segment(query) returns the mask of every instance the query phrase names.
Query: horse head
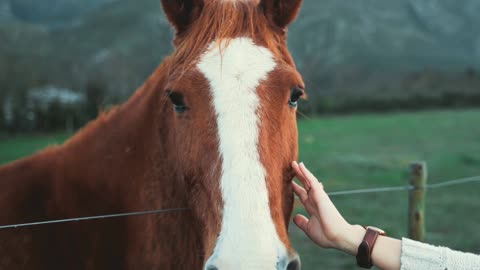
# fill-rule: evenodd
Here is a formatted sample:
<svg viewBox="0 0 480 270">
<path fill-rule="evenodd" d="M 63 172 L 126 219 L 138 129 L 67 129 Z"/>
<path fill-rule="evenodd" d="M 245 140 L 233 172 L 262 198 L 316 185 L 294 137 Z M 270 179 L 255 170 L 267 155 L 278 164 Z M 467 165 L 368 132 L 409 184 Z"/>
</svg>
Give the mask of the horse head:
<svg viewBox="0 0 480 270">
<path fill-rule="evenodd" d="M 293 176 L 290 166 L 291 161 L 296 160 L 298 153 L 296 118 L 297 101 L 304 93 L 304 85 L 286 45 L 287 27 L 296 17 L 302 0 L 162 0 L 164 11 L 176 31 L 174 40 L 175 50 L 167 59 L 168 73 L 162 88 L 168 108 L 165 117 L 168 121 L 169 139 L 173 153 L 168 156 L 174 162 L 172 166 L 178 179 L 184 179 L 189 205 L 195 217 L 202 225 L 203 246 L 205 253 L 204 270 L 252 269 L 289 270 L 300 269 L 300 261 L 290 242 L 287 230 L 293 207 L 294 199 L 291 186 Z"/>
</svg>

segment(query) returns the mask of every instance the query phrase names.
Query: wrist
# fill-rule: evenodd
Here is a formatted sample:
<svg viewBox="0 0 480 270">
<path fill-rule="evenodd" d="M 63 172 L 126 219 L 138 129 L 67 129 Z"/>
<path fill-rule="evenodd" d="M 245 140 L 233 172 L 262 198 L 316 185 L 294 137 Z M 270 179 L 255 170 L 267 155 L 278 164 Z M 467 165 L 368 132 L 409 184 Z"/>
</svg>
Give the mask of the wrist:
<svg viewBox="0 0 480 270">
<path fill-rule="evenodd" d="M 339 249 L 353 256 L 357 255 L 358 248 L 359 246 L 362 242 L 366 232 L 365 228 L 359 225 L 349 225 L 348 231 L 347 229 L 346 232 L 345 236 L 339 245 Z"/>
</svg>

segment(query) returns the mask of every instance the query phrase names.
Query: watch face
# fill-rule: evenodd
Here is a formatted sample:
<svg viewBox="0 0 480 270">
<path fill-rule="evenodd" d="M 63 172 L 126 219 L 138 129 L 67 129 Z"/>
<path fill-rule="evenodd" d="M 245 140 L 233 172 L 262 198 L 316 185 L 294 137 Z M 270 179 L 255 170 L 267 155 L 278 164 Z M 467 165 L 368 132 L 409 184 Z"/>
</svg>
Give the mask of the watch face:
<svg viewBox="0 0 480 270">
<path fill-rule="evenodd" d="M 385 235 L 386 234 L 384 230 L 383 232 L 383 230 L 376 227 L 370 226 L 368 226 L 367 229 L 370 229 L 376 231 L 381 235 Z"/>
</svg>

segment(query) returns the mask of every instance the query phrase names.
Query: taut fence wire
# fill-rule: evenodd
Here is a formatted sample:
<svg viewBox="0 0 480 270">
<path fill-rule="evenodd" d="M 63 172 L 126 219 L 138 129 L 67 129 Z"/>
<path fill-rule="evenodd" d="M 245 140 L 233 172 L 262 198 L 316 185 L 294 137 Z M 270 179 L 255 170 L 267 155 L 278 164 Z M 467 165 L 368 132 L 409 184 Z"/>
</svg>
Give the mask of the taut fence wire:
<svg viewBox="0 0 480 270">
<path fill-rule="evenodd" d="M 442 182 L 441 183 L 429 184 L 426 186 L 428 190 L 429 189 L 433 189 L 440 188 L 448 186 L 457 185 L 463 184 L 476 182 L 480 182 L 480 176 L 473 176 L 475 177 L 471 177 L 453 180 Z"/>
<path fill-rule="evenodd" d="M 362 189 L 351 190 L 339 191 L 329 192 L 328 194 L 330 197 L 337 196 L 351 195 L 369 193 L 378 193 L 389 192 L 400 191 L 415 190 L 416 188 L 410 184 L 405 186 L 385 187 L 374 188 Z M 480 176 L 476 176 L 472 177 L 464 178 L 459 179 L 451 180 L 433 184 L 429 184 L 425 186 L 425 189 L 435 189 L 450 186 L 465 184 L 469 183 L 480 182 Z"/>
<path fill-rule="evenodd" d="M 85 221 L 90 220 L 94 220 L 114 218 L 145 215 L 162 214 L 187 211 L 188 211 L 188 208 L 174 208 L 170 209 L 166 209 L 146 211 L 136 212 L 123 213 L 119 214 L 101 215 L 85 217 L 74 218 L 53 220 L 36 222 L 7 225 L 0 226 L 0 230 L 7 229 L 12 229 L 24 227 L 29 227 L 42 225 L 63 223 Z"/>
<path fill-rule="evenodd" d="M 338 196 L 353 195 L 357 194 L 374 193 L 379 193 L 388 192 L 399 191 L 412 190 L 414 186 L 398 186 L 394 187 L 381 187 L 377 188 L 359 189 L 354 190 L 338 191 L 330 192 L 327 194 L 331 197 Z"/>
</svg>

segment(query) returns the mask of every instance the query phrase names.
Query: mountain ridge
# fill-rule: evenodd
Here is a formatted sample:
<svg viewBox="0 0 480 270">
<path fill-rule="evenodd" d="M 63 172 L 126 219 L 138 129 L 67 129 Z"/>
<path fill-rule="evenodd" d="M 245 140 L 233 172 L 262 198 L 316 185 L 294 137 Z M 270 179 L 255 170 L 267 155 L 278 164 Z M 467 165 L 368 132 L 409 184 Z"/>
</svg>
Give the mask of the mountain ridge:
<svg viewBox="0 0 480 270">
<path fill-rule="evenodd" d="M 362 100 L 371 98 L 404 96 L 416 89 L 415 95 L 430 96 L 432 91 L 440 91 L 436 81 L 442 81 L 451 88 L 447 91 L 463 94 L 476 90 L 467 78 L 477 78 L 476 70 L 480 69 L 480 31 L 476 31 L 480 23 L 480 0 L 464 0 L 460 6 L 457 1 L 413 0 L 385 0 L 380 2 L 372 0 L 352 1 L 324 0 L 305 0 L 299 17 L 289 30 L 289 46 L 298 66 L 309 86 L 311 101 L 316 102 L 321 99 L 336 103 L 340 100 Z M 81 91 L 93 81 L 105 86 L 110 102 L 125 100 L 146 79 L 166 55 L 172 51 L 171 41 L 173 32 L 161 10 L 160 0 L 42 0 L 0 0 L 0 56 L 6 61 L 0 61 L 0 70 L 7 74 L 0 78 L 0 84 L 3 94 L 24 91 L 49 84 Z"/>
</svg>

